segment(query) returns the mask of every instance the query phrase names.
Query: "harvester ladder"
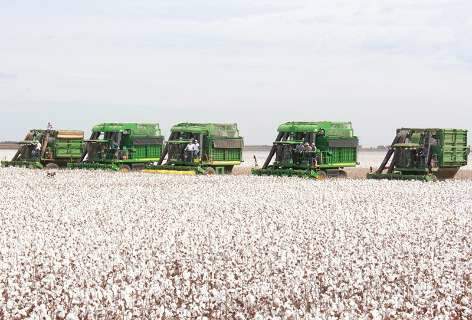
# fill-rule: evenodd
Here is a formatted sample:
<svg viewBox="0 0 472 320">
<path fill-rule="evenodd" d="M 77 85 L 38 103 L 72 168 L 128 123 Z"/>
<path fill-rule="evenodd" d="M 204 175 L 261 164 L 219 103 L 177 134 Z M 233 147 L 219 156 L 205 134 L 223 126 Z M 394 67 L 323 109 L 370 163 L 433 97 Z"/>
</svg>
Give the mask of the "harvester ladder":
<svg viewBox="0 0 472 320">
<path fill-rule="evenodd" d="M 431 150 L 432 146 L 431 142 L 432 138 L 432 134 L 429 130 L 426 134 L 424 142 L 423 153 L 425 161 L 425 167 L 429 169 L 427 170 L 431 170 L 432 153 Z"/>
<path fill-rule="evenodd" d="M 14 156 L 13 155 L 12 161 L 17 161 L 19 156 L 21 155 L 26 147 L 25 145 L 21 145 L 18 149 Z M 30 133 L 29 133 L 25 136 L 24 141 L 26 141 L 30 135 Z"/>
<path fill-rule="evenodd" d="M 162 164 L 164 160 L 167 155 L 168 151 L 168 143 L 166 143 L 163 151 L 158 162 L 158 165 L 162 165 Z M 173 140 L 176 134 L 174 131 L 169 137 L 169 141 Z"/>
<path fill-rule="evenodd" d="M 277 142 L 279 142 L 282 138 L 284 134 L 283 132 L 279 132 L 268 156 L 262 168 L 263 169 L 267 169 L 276 151 L 277 147 Z"/>
<path fill-rule="evenodd" d="M 388 169 L 388 173 L 392 173 L 394 169 L 395 164 L 398 157 L 398 151 L 396 151 L 394 146 L 398 143 L 403 142 L 406 140 L 407 132 L 405 131 L 402 131 L 398 132 L 391 144 L 389 148 L 385 157 L 380 166 L 376 171 L 376 174 L 380 174 L 381 175 L 393 154 L 394 156 L 392 160 Z"/>
<path fill-rule="evenodd" d="M 86 147 L 81 156 L 79 162 L 83 162 L 88 153 L 88 148 Z M 96 140 L 100 136 L 100 132 L 93 132 L 89 140 Z M 87 144 L 86 145 L 87 147 Z"/>
<path fill-rule="evenodd" d="M 49 139 L 49 135 L 50 133 L 48 129 L 45 134 L 43 140 L 42 148 L 41 150 L 40 159 L 43 159 L 44 157 L 45 152 L 47 148 Z"/>
<path fill-rule="evenodd" d="M 394 146 L 397 142 L 398 143 L 400 136 L 397 134 L 391 144 L 384 159 L 379 167 L 376 172 L 377 174 L 381 174 L 383 172 L 391 157 L 394 152 Z"/>
</svg>

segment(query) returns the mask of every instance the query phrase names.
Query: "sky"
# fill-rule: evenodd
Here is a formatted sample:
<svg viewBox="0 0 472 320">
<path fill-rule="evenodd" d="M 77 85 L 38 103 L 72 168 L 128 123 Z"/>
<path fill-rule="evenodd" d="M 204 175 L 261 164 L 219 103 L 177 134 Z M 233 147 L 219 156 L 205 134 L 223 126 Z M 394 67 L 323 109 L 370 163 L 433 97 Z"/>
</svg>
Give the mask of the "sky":
<svg viewBox="0 0 472 320">
<path fill-rule="evenodd" d="M 247 144 L 269 144 L 275 139 L 277 125 L 286 121 L 351 121 L 362 145 L 373 146 L 391 143 L 396 127 L 454 127 L 472 130 L 472 1 L 468 0 L 195 0 L 88 0 L 74 1 L 52 0 L 0 0 L 0 140 L 20 140 L 29 128 L 45 127 L 50 120 L 56 128 L 89 130 L 94 124 L 102 122 L 159 122 L 167 136 L 171 125 L 180 122 L 237 122 Z"/>
</svg>

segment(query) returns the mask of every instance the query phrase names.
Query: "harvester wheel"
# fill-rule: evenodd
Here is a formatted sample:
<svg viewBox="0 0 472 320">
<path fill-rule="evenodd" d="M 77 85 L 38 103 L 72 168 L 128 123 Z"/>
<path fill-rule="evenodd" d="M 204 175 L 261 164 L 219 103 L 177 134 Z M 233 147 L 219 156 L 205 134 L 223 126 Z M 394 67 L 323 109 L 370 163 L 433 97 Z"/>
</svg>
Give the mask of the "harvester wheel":
<svg viewBox="0 0 472 320">
<path fill-rule="evenodd" d="M 226 166 L 224 170 L 225 172 L 225 174 L 232 174 L 233 168 L 235 166 Z"/>
<path fill-rule="evenodd" d="M 347 172 L 343 170 L 340 170 L 339 173 L 338 178 L 345 179 L 347 178 Z"/>
<path fill-rule="evenodd" d="M 211 167 L 207 167 L 205 170 L 205 173 L 203 174 L 208 175 L 212 175 L 216 174 L 216 173 L 215 169 Z"/>
<path fill-rule="evenodd" d="M 45 168 L 47 170 L 55 170 L 59 169 L 59 166 L 57 164 L 53 163 L 50 163 L 46 165 Z"/>
<path fill-rule="evenodd" d="M 131 170 L 131 168 L 127 165 L 121 165 L 119 171 L 125 173 L 132 171 Z"/>
<path fill-rule="evenodd" d="M 328 178 L 326 177 L 328 177 L 326 172 L 321 170 L 318 173 L 318 175 L 317 179 L 320 180 L 324 180 Z"/>
</svg>

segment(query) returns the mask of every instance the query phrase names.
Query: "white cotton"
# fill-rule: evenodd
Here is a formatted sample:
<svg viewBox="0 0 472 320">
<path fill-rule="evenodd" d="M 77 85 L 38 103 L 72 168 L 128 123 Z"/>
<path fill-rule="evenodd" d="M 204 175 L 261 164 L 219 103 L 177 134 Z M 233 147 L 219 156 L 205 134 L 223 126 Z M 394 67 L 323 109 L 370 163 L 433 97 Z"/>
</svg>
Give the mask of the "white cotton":
<svg viewBox="0 0 472 320">
<path fill-rule="evenodd" d="M 112 172 L 59 170 L 54 178 L 47 180 L 43 171 L 3 168 L 0 172 L 0 285 L 1 311 L 5 318 L 68 319 L 112 317 L 130 319 L 182 318 L 191 319 L 229 318 L 244 319 L 382 319 L 388 317 L 405 319 L 458 317 L 458 309 L 463 317 L 472 317 L 470 284 L 472 229 L 472 189 L 470 180 L 429 183 L 395 181 L 339 180 L 316 181 L 307 179 L 241 176 L 192 176 L 149 175 L 142 173 L 118 174 Z"/>
</svg>

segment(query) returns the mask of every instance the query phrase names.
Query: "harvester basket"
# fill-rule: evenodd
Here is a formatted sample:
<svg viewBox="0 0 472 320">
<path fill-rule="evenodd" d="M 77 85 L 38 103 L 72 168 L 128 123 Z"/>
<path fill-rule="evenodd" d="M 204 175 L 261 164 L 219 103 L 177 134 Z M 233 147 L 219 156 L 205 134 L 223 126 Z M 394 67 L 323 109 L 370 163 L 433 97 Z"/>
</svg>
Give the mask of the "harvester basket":
<svg viewBox="0 0 472 320">
<path fill-rule="evenodd" d="M 70 130 L 59 130 L 57 134 L 57 138 L 62 139 L 82 139 L 84 138 L 84 134 L 82 131 Z"/>
</svg>

